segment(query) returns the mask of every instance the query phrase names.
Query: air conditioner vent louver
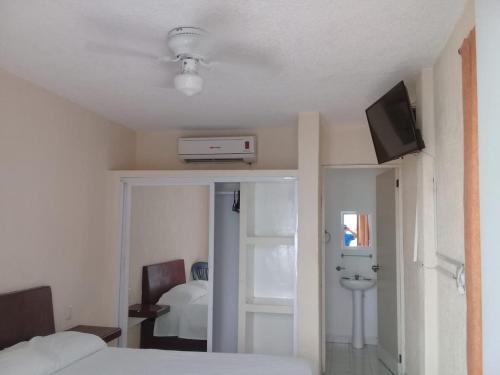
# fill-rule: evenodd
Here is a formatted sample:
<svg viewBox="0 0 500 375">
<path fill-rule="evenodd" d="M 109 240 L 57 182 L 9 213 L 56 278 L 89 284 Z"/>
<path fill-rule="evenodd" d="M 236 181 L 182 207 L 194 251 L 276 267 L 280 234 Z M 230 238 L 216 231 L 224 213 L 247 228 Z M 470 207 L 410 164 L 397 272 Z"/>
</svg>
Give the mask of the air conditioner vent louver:
<svg viewBox="0 0 500 375">
<path fill-rule="evenodd" d="M 211 158 L 206 158 L 202 159 L 185 159 L 184 161 L 187 163 L 194 163 L 213 162 L 248 162 L 244 160 L 246 159 L 240 158 L 223 159 Z"/>
<path fill-rule="evenodd" d="M 220 137 L 198 138 L 178 138 L 178 155 L 181 160 L 192 163 L 195 162 L 242 162 L 253 163 L 256 159 L 256 138 L 253 136 L 243 136 L 239 137 Z"/>
</svg>

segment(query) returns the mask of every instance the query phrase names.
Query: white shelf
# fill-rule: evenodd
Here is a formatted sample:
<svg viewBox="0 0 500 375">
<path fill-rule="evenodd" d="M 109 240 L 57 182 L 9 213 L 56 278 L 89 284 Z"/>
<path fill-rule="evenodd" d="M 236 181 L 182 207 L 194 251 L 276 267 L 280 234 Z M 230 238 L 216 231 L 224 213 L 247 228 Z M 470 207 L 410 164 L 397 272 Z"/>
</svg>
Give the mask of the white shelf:
<svg viewBox="0 0 500 375">
<path fill-rule="evenodd" d="M 294 302 L 295 301 L 291 298 L 277 298 L 257 297 L 251 297 L 247 298 L 247 304 L 260 305 L 286 306 L 293 306 Z"/>
<path fill-rule="evenodd" d="M 295 238 L 292 236 L 250 236 L 246 238 L 246 243 L 249 245 L 265 246 L 269 246 L 273 247 L 282 245 L 293 246 L 295 242 Z"/>
<path fill-rule="evenodd" d="M 283 314 L 293 314 L 293 299 L 279 298 L 247 298 L 245 306 L 245 310 L 248 312 L 270 313 Z"/>
</svg>

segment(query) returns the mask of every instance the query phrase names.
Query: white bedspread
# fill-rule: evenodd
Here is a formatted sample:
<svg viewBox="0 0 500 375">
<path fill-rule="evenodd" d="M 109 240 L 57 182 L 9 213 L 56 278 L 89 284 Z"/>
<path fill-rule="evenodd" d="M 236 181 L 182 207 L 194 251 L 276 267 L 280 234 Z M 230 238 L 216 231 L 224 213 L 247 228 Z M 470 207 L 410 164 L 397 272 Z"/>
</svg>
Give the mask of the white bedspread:
<svg viewBox="0 0 500 375">
<path fill-rule="evenodd" d="M 204 353 L 135 349 L 113 348 L 105 348 L 76 362 L 56 373 L 59 375 L 146 375 L 150 374 L 173 375 L 311 375 L 312 372 L 307 362 L 293 357 L 277 357 L 260 355 Z"/>
<path fill-rule="evenodd" d="M 55 334 L 43 337 L 36 337 L 28 342 L 20 343 L 10 348 L 0 351 L 0 374 L 13 375 L 145 375 L 153 374 L 170 375 L 313 375 L 310 367 L 306 361 L 291 357 L 278 357 L 261 355 L 239 354 L 227 354 L 136 349 L 114 348 L 109 347 L 97 336 L 75 332 L 60 332 Z"/>
<path fill-rule="evenodd" d="M 154 336 L 175 336 L 186 339 L 203 340 L 207 340 L 208 308 L 208 281 L 197 280 L 176 286 L 166 293 L 159 299 L 158 304 L 170 305 L 170 312 L 156 319 L 154 329 Z"/>
</svg>

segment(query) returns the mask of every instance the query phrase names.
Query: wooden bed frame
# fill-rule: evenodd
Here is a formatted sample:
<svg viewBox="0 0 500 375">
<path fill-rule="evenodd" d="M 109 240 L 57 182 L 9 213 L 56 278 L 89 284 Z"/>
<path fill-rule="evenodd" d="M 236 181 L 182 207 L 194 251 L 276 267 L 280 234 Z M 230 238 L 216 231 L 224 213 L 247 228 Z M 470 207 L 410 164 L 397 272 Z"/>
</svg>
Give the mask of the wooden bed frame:
<svg viewBox="0 0 500 375">
<path fill-rule="evenodd" d="M 36 336 L 43 336 L 55 333 L 54 319 L 51 290 L 49 286 L 42 286 L 34 288 L 4 294 L 0 294 L 0 320 L 3 322 L 0 325 L 0 350 L 23 341 L 26 341 Z"/>
<path fill-rule="evenodd" d="M 186 283 L 185 267 L 184 260 L 181 259 L 162 263 L 144 266 L 142 276 L 142 304 L 156 304 L 161 296 L 175 286 Z M 153 335 L 155 318 L 144 320 L 141 324 L 141 339 L 140 348 L 151 349 L 178 350 L 183 351 L 207 351 L 207 340 L 197 340 L 185 339 L 177 337 L 156 337 Z"/>
</svg>

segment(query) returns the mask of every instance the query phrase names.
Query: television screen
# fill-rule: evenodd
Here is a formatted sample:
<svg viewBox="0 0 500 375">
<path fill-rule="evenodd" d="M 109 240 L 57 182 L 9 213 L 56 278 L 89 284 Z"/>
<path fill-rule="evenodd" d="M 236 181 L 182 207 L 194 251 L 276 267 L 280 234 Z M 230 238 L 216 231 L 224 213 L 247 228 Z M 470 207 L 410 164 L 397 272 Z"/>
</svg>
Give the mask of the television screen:
<svg viewBox="0 0 500 375">
<path fill-rule="evenodd" d="M 403 81 L 401 81 L 381 98 L 366 110 L 367 117 L 371 134 L 379 164 L 396 159 L 406 154 L 421 150 L 425 147 L 419 132 L 416 128 L 415 123 L 415 117 L 411 107 L 407 90 Z"/>
</svg>

